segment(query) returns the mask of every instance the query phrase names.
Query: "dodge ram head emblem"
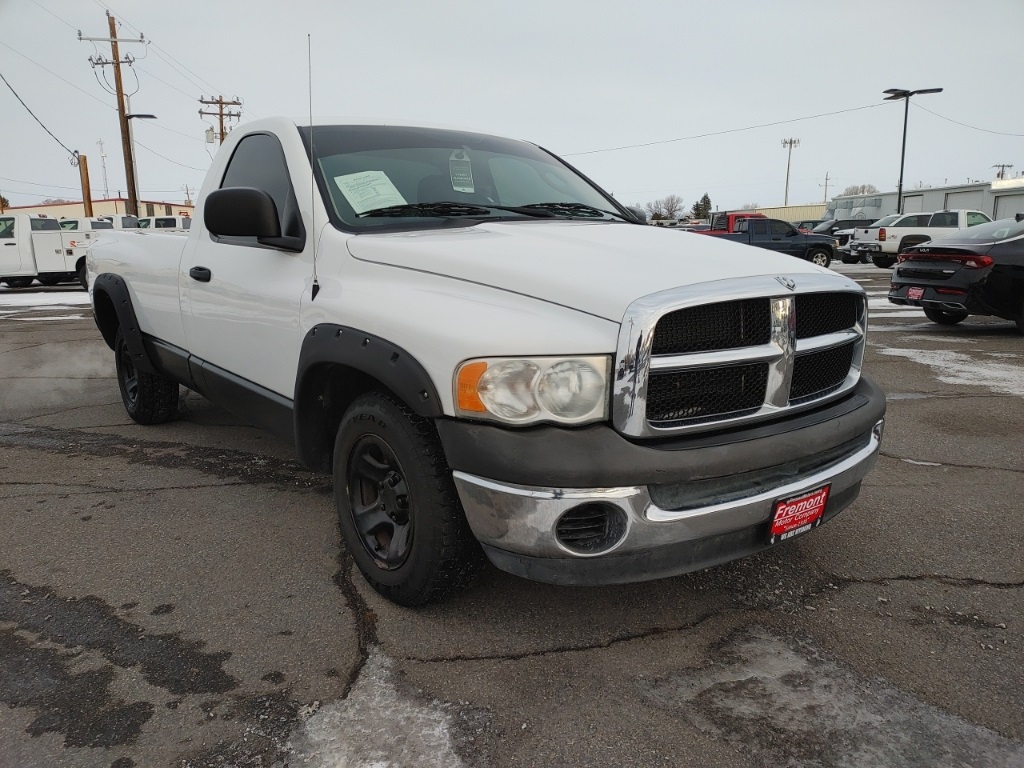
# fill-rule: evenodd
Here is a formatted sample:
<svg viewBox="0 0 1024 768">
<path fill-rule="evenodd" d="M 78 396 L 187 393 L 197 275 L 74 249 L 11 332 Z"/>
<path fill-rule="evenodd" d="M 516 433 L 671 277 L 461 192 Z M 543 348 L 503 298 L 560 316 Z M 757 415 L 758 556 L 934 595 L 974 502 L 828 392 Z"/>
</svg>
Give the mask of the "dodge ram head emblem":
<svg viewBox="0 0 1024 768">
<path fill-rule="evenodd" d="M 791 279 L 785 277 L 777 276 L 774 278 L 783 286 L 791 291 L 795 291 L 796 283 Z"/>
</svg>

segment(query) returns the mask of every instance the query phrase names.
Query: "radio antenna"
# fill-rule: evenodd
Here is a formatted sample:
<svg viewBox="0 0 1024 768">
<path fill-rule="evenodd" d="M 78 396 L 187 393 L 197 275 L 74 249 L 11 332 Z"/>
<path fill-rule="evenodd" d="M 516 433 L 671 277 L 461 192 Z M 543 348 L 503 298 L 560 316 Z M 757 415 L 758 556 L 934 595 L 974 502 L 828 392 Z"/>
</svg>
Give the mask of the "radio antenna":
<svg viewBox="0 0 1024 768">
<path fill-rule="evenodd" d="M 314 242 L 313 255 L 313 267 L 311 293 L 311 300 L 315 300 L 320 289 L 317 277 L 316 265 L 318 246 L 315 230 L 315 181 L 313 163 L 313 142 L 314 134 L 312 105 L 311 56 L 311 34 L 307 33 L 307 64 L 308 70 L 307 75 L 309 106 L 309 128 L 310 132 L 309 139 L 310 187 L 310 211 L 312 234 Z"/>
</svg>

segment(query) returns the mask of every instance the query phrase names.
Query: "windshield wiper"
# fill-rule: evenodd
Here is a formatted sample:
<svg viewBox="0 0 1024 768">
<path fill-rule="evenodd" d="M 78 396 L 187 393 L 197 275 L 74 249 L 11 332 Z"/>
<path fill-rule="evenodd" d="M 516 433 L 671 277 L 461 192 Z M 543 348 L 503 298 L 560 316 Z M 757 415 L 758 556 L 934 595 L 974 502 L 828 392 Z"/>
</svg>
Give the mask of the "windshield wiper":
<svg viewBox="0 0 1024 768">
<path fill-rule="evenodd" d="M 601 209 L 585 204 L 577 202 L 549 202 L 530 204 L 521 208 L 547 211 L 557 216 L 578 216 L 588 218 L 595 218 L 607 216 L 611 216 L 629 221 L 626 217 L 616 212 Z"/>
<path fill-rule="evenodd" d="M 495 210 L 512 212 L 535 218 L 553 218 L 555 214 L 541 208 L 537 209 L 530 206 L 518 206 L 482 205 L 443 201 L 400 204 L 372 210 L 357 214 L 358 217 L 392 217 L 425 216 L 451 217 L 464 216 L 473 217 L 488 216 Z"/>
</svg>

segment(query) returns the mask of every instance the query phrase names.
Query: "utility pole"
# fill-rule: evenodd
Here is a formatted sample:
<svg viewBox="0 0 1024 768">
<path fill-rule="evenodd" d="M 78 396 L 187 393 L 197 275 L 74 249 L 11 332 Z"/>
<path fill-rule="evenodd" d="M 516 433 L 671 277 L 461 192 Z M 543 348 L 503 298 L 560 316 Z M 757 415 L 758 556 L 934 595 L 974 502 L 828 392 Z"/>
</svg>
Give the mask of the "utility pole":
<svg viewBox="0 0 1024 768">
<path fill-rule="evenodd" d="M 207 99 L 203 95 L 199 101 L 203 105 L 215 106 L 219 107 L 217 112 L 204 112 L 201 108 L 198 113 L 201 116 L 214 116 L 218 117 L 219 123 L 219 143 L 222 145 L 226 137 L 224 119 L 238 119 L 240 116 L 240 112 L 224 112 L 224 106 L 241 106 L 242 102 L 236 96 L 234 100 L 225 100 L 221 95 L 214 99 Z"/>
<path fill-rule="evenodd" d="M 787 166 L 784 205 L 788 205 L 788 195 L 790 175 L 790 166 L 792 149 L 799 146 L 801 140 L 794 138 L 786 138 L 788 139 L 783 139 L 781 143 L 783 148 L 788 148 Z"/>
<path fill-rule="evenodd" d="M 129 131 L 129 121 L 120 67 L 122 63 L 131 65 L 133 61 L 132 56 L 126 56 L 124 60 L 120 58 L 115 18 L 107 11 L 109 38 L 100 38 L 84 37 L 79 30 L 78 37 L 79 41 L 110 42 L 112 57 L 110 61 L 97 57 L 88 57 L 93 67 L 100 66 L 113 65 L 123 154 L 128 191 L 127 214 L 138 216 L 138 198 L 135 179 L 134 160 Z M 145 39 L 141 34 L 139 39 L 127 41 L 144 43 Z"/>
<path fill-rule="evenodd" d="M 193 204 L 191 197 L 191 193 L 188 185 L 186 183 L 183 190 L 185 193 L 185 198 L 184 205 L 188 206 L 192 206 Z"/>
<path fill-rule="evenodd" d="M 999 169 L 996 178 L 1001 180 L 1005 178 L 1005 173 L 1006 169 L 1015 167 L 1011 164 L 996 164 L 991 167 Z"/>
<path fill-rule="evenodd" d="M 105 162 L 107 156 L 104 151 L 104 141 L 101 139 L 96 142 L 100 148 L 101 156 L 101 161 L 103 181 L 104 195 L 105 198 L 109 198 L 109 193 L 108 180 Z"/>
<path fill-rule="evenodd" d="M 80 180 L 82 189 L 84 213 L 85 217 L 90 217 L 94 216 L 91 194 L 87 158 L 85 155 L 78 154 L 77 157 L 80 174 Z"/>
<path fill-rule="evenodd" d="M 824 187 L 824 198 L 823 202 L 826 203 L 828 202 L 828 190 L 830 178 L 829 177 L 829 172 L 826 172 L 825 182 Z"/>
</svg>

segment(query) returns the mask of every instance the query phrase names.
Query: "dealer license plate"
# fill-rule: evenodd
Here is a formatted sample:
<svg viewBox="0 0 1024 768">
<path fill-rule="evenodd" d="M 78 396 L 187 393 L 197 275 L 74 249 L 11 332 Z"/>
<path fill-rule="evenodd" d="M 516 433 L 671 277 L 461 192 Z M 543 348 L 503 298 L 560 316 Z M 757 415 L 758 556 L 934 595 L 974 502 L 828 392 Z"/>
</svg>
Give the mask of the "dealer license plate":
<svg viewBox="0 0 1024 768">
<path fill-rule="evenodd" d="M 907 298 L 911 300 L 919 300 L 923 298 L 924 292 L 924 288 L 920 287 L 909 287 L 907 294 Z"/>
<path fill-rule="evenodd" d="M 806 532 L 819 525 L 826 507 L 830 489 L 830 484 L 798 496 L 780 500 L 775 502 L 769 532 L 769 544 L 775 544 Z"/>
</svg>

